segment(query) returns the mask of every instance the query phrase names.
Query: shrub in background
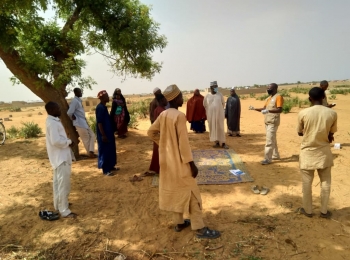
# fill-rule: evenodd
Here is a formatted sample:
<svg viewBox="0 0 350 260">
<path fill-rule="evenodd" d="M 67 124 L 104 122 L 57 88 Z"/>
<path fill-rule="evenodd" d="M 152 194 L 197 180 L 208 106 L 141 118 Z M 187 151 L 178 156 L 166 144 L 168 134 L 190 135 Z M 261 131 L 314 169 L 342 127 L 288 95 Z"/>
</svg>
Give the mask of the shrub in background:
<svg viewBox="0 0 350 260">
<path fill-rule="evenodd" d="M 20 124 L 24 125 L 20 128 L 19 135 L 19 136 L 26 139 L 29 138 L 33 138 L 38 137 L 41 133 L 42 135 L 42 130 L 39 126 L 39 125 L 33 122 L 23 122 Z"/>
<path fill-rule="evenodd" d="M 87 118 L 87 122 L 90 128 L 95 134 L 96 136 L 96 129 L 97 125 L 96 122 L 96 118 L 94 116 L 90 116 Z"/>
</svg>

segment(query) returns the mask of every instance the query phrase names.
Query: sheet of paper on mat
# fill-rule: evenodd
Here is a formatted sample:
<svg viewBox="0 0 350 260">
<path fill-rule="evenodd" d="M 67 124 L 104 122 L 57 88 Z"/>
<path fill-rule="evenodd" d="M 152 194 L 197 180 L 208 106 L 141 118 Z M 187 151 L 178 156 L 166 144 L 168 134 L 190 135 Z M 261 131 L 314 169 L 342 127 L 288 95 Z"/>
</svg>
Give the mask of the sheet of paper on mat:
<svg viewBox="0 0 350 260">
<path fill-rule="evenodd" d="M 237 175 L 235 176 L 246 174 L 244 172 L 239 169 L 233 169 L 235 170 L 230 170 L 230 172 L 235 175 Z"/>
</svg>

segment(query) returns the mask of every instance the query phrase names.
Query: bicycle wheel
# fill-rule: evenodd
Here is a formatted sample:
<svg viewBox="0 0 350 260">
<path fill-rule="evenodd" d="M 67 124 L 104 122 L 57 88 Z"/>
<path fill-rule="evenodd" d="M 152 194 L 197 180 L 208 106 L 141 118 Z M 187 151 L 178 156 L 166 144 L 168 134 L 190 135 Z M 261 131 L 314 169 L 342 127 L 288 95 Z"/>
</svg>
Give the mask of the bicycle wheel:
<svg viewBox="0 0 350 260">
<path fill-rule="evenodd" d="M 5 127 L 0 121 L 0 145 L 1 145 L 5 143 L 6 135 Z"/>
</svg>

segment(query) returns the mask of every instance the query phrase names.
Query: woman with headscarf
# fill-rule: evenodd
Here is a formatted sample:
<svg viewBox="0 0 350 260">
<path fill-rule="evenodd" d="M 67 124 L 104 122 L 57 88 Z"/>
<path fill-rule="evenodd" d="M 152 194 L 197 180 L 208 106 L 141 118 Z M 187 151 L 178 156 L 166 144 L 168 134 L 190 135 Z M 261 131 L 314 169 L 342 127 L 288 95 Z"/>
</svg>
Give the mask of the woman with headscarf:
<svg viewBox="0 0 350 260">
<path fill-rule="evenodd" d="M 202 133 L 206 131 L 205 123 L 206 117 L 206 112 L 203 103 L 204 98 L 200 93 L 198 89 L 195 89 L 193 97 L 188 100 L 187 105 L 186 116 L 188 121 L 191 125 L 191 130 L 192 130 L 197 133 Z"/>
<path fill-rule="evenodd" d="M 128 111 L 126 101 L 119 88 L 116 88 L 113 94 L 113 99 L 112 106 L 110 114 L 111 118 L 115 124 L 114 125 L 114 129 L 117 133 L 118 134 L 118 138 L 122 138 L 122 139 L 127 137 L 126 134 L 128 131 L 127 127 L 130 121 L 130 115 Z"/>
</svg>

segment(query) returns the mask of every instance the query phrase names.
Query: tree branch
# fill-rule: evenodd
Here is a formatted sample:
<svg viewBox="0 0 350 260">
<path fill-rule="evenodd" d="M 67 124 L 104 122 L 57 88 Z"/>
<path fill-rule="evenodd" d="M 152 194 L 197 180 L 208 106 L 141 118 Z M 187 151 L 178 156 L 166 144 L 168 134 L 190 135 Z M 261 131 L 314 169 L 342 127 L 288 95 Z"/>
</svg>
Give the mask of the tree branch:
<svg viewBox="0 0 350 260">
<path fill-rule="evenodd" d="M 72 30 L 73 28 L 74 23 L 79 19 L 79 16 L 82 9 L 82 7 L 78 5 L 74 11 L 72 15 L 66 22 L 61 31 L 62 34 L 67 34 L 69 30 Z"/>
</svg>

